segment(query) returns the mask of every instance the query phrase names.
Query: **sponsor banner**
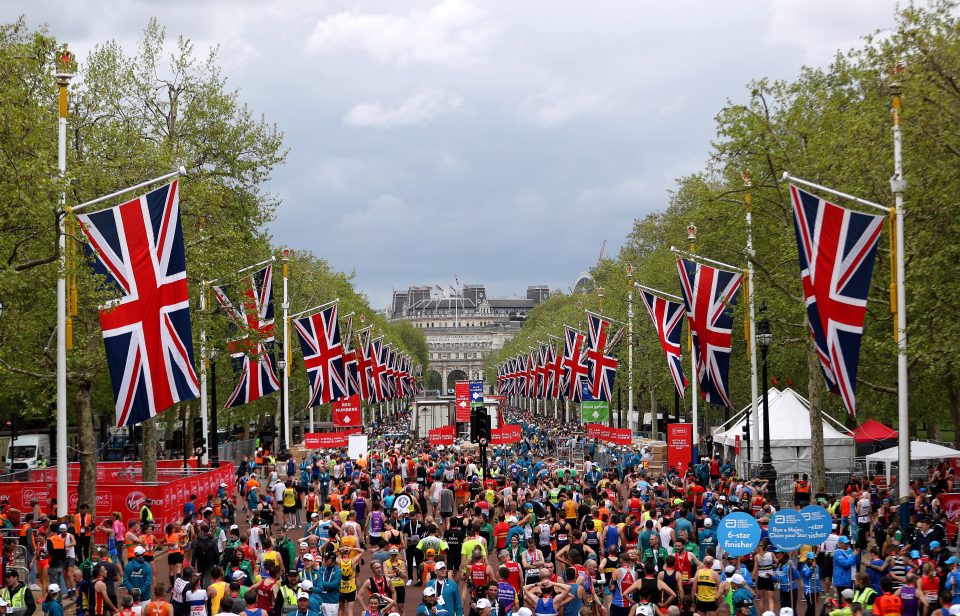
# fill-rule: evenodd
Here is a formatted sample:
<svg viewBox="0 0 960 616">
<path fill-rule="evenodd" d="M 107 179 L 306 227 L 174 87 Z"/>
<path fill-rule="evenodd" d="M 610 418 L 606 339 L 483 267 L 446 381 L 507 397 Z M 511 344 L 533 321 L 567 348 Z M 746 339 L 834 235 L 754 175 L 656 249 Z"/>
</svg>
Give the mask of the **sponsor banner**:
<svg viewBox="0 0 960 616">
<path fill-rule="evenodd" d="M 470 381 L 458 381 L 455 385 L 455 397 L 456 419 L 456 423 L 469 423 L 471 406 L 470 401 Z"/>
<path fill-rule="evenodd" d="M 522 435 L 522 427 L 519 425 L 504 425 L 500 428 L 491 430 L 491 438 L 490 445 L 512 444 L 520 442 Z"/>
<path fill-rule="evenodd" d="M 359 395 L 354 395 L 346 398 L 342 398 L 332 402 L 333 425 L 339 427 L 356 427 L 361 425 L 361 404 Z"/>
<path fill-rule="evenodd" d="M 140 478 L 142 465 L 140 461 L 126 462 L 97 462 L 96 472 L 98 484 L 105 483 L 122 483 L 127 484 Z M 29 482 L 56 482 L 56 467 L 50 467 L 43 469 L 34 469 L 29 471 Z M 182 459 L 157 460 L 158 472 L 180 470 L 183 466 Z M 79 482 L 79 463 L 68 464 L 68 482 Z M 194 469 L 198 468 L 197 458 L 189 458 L 187 464 L 188 468 Z"/>
<path fill-rule="evenodd" d="M 334 432 L 314 432 L 305 434 L 305 447 L 309 449 L 334 449 L 347 447 L 349 442 L 349 436 L 352 434 L 359 434 L 362 430 L 357 426 L 356 428 Z"/>
<path fill-rule="evenodd" d="M 824 507 L 817 505 L 809 505 L 800 510 L 800 514 L 806 523 L 807 534 L 804 541 L 804 545 L 815 545 L 823 543 L 828 537 L 832 529 L 832 519 L 831 515 Z"/>
<path fill-rule="evenodd" d="M 949 538 L 952 540 L 957 534 L 958 526 L 960 526 L 960 493 L 948 493 L 939 495 L 940 504 L 946 518 L 945 529 Z"/>
<path fill-rule="evenodd" d="M 692 458 L 692 424 L 686 423 L 670 423 L 667 427 L 667 441 L 668 465 L 675 468 L 682 477 L 687 470 Z"/>
<path fill-rule="evenodd" d="M 773 545 L 783 551 L 789 551 L 796 550 L 808 543 L 807 538 L 809 534 L 806 521 L 799 511 L 785 509 L 778 511 L 772 515 L 767 529 L 769 538 Z"/>
<path fill-rule="evenodd" d="M 591 393 L 590 386 L 585 382 L 581 384 L 581 412 L 583 423 L 608 421 L 609 417 L 609 402 L 594 399 Z"/>
<path fill-rule="evenodd" d="M 448 425 L 429 430 L 428 435 L 429 444 L 432 446 L 444 445 L 445 446 L 453 445 L 455 436 L 455 425 Z"/>
<path fill-rule="evenodd" d="M 484 408 L 484 397 L 483 390 L 484 382 L 481 380 L 474 380 L 469 381 L 470 401 L 470 406 L 471 410 L 477 408 Z"/>
<path fill-rule="evenodd" d="M 593 438 L 613 444 L 622 445 L 628 445 L 632 443 L 632 433 L 630 429 L 613 428 L 601 424 L 589 423 L 587 426 L 587 434 L 588 438 Z"/>
<path fill-rule="evenodd" d="M 718 532 L 718 545 L 727 555 L 737 557 L 752 553 L 759 546 L 761 535 L 761 529 L 757 520 L 748 514 L 741 512 L 736 512 L 726 516 L 720 520 Z"/>
</svg>

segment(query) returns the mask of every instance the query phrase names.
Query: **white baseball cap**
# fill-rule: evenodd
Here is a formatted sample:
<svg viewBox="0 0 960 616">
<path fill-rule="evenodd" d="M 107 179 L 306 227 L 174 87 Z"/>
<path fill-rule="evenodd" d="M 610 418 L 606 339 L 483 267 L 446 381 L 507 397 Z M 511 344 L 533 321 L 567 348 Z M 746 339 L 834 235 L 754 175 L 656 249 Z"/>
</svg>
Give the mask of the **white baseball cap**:
<svg viewBox="0 0 960 616">
<path fill-rule="evenodd" d="M 794 609 L 788 606 L 785 606 L 780 609 L 780 616 L 794 616 Z"/>
<path fill-rule="evenodd" d="M 719 560 L 714 560 L 712 566 L 712 570 L 717 571 L 723 570 L 722 569 L 722 565 Z"/>
<path fill-rule="evenodd" d="M 442 569 L 446 569 L 446 565 L 444 561 L 439 561 L 435 564 L 434 569 L 437 570 Z"/>
<path fill-rule="evenodd" d="M 960 604 L 953 604 L 949 609 L 949 614 L 952 616 L 956 616 L 960 615 Z"/>
<path fill-rule="evenodd" d="M 61 590 L 59 585 L 55 583 L 49 585 L 48 589 L 48 593 L 59 593 Z"/>
<path fill-rule="evenodd" d="M 141 546 L 136 546 L 134 550 L 134 554 L 137 555 L 141 555 L 145 553 L 145 549 Z"/>
<path fill-rule="evenodd" d="M 312 554 L 308 553 L 303 555 L 302 559 L 306 561 L 311 561 L 315 560 Z"/>
<path fill-rule="evenodd" d="M 735 573 L 731 578 L 731 582 L 738 585 L 742 585 L 746 582 L 745 581 L 744 577 L 740 574 L 739 573 Z"/>
<path fill-rule="evenodd" d="M 305 599 L 308 600 L 310 599 L 310 595 L 308 593 L 304 592 L 300 592 L 297 596 L 297 600 Z"/>
<path fill-rule="evenodd" d="M 732 565 L 727 565 L 724 569 L 725 574 L 730 575 L 734 573 L 736 568 Z"/>
<path fill-rule="evenodd" d="M 516 615 L 517 616 L 533 616 L 533 615 L 532 611 L 528 608 L 526 607 L 522 607 L 517 610 Z"/>
<path fill-rule="evenodd" d="M 436 589 L 432 587 L 428 587 L 423 590 L 423 596 L 432 596 L 436 595 Z"/>
<path fill-rule="evenodd" d="M 713 522 L 711 518 L 705 518 L 703 521 L 703 525 L 706 527 L 712 527 Z"/>
<path fill-rule="evenodd" d="M 237 569 L 239 570 L 234 571 L 231 577 L 235 580 L 241 580 L 245 578 L 245 573 L 241 570 Z"/>
<path fill-rule="evenodd" d="M 305 591 L 309 591 L 313 589 L 313 585 L 312 581 L 308 580 L 304 580 L 300 582 L 299 587 L 300 589 Z"/>
<path fill-rule="evenodd" d="M 479 598 L 476 603 L 476 608 L 479 609 L 492 608 L 491 604 L 488 599 L 484 598 Z"/>
</svg>

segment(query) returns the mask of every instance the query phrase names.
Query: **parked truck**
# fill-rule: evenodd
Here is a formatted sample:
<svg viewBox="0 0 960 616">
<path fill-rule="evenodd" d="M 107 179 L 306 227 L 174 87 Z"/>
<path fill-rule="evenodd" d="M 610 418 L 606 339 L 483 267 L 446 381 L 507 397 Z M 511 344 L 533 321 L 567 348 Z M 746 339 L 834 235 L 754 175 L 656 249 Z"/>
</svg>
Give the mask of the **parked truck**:
<svg viewBox="0 0 960 616">
<path fill-rule="evenodd" d="M 14 472 L 31 469 L 35 469 L 46 465 L 50 459 L 51 453 L 50 439 L 48 434 L 21 434 L 8 445 L 5 461 L 5 469 Z"/>
</svg>

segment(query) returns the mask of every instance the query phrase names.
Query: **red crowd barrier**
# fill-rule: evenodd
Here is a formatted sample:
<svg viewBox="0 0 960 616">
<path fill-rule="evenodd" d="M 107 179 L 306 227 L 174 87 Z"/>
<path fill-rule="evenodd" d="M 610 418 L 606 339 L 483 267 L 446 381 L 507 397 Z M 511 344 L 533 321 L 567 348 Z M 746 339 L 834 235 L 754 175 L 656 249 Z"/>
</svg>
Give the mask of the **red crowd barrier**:
<svg viewBox="0 0 960 616">
<path fill-rule="evenodd" d="M 180 518 L 183 504 L 188 500 L 190 494 L 197 494 L 199 502 L 205 502 L 207 496 L 216 494 L 221 483 L 226 484 L 226 494 L 234 494 L 234 466 L 231 461 L 216 468 L 153 484 L 146 484 L 142 481 L 126 478 L 132 463 L 100 463 L 97 469 L 96 510 L 98 520 L 109 517 L 115 512 L 119 512 L 125 523 L 139 518 L 140 510 L 148 498 L 153 501 L 151 509 L 158 528 L 175 519 Z M 35 499 L 45 507 L 56 497 L 56 469 L 41 469 L 32 472 L 31 481 L 15 481 L 4 484 L 3 489 L 12 506 L 26 512 L 31 509 L 30 500 Z M 78 504 L 77 481 L 73 478 L 79 475 L 79 465 L 71 464 L 71 478 L 68 482 L 69 512 L 74 513 Z M 158 471 L 164 471 L 163 476 L 182 467 L 182 461 L 166 460 L 158 462 Z"/>
</svg>

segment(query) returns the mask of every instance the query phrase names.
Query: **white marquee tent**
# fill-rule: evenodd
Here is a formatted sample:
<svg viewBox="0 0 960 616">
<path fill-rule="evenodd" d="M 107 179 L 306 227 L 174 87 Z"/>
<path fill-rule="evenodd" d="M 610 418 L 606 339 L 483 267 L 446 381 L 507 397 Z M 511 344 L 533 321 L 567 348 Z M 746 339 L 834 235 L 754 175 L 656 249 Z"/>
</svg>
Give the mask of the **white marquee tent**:
<svg viewBox="0 0 960 616">
<path fill-rule="evenodd" d="M 770 422 L 771 455 L 775 466 L 781 475 L 786 473 L 809 472 L 811 467 L 810 438 L 811 434 L 809 402 L 789 387 L 783 390 L 772 387 L 768 391 Z M 853 468 L 855 452 L 855 441 L 851 434 L 837 421 L 825 413 L 821 413 L 823 425 L 825 468 L 829 471 L 848 472 Z M 741 459 L 746 458 L 743 430 L 752 407 L 748 405 L 724 424 L 714 430 L 714 444 L 724 446 L 724 457 L 732 460 L 737 436 L 741 437 Z M 762 451 L 764 407 L 761 394 L 758 400 L 758 412 L 760 420 L 760 443 L 753 446 L 753 461 L 758 460 Z"/>
<path fill-rule="evenodd" d="M 922 441 L 911 441 L 909 460 L 913 461 L 936 460 L 945 460 L 953 458 L 960 458 L 960 451 L 933 443 Z M 891 482 L 891 464 L 898 462 L 899 447 L 895 446 L 866 456 L 867 462 L 881 462 L 885 464 L 887 483 Z"/>
</svg>

